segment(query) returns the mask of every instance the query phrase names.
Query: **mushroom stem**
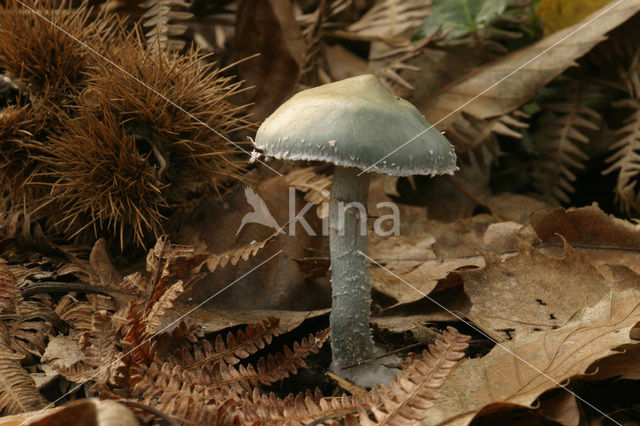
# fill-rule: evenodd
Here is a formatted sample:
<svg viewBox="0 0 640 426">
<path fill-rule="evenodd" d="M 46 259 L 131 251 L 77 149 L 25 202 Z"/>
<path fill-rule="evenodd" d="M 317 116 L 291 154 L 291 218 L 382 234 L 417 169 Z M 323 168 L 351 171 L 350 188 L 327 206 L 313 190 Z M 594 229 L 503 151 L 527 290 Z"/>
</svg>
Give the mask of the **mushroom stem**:
<svg viewBox="0 0 640 426">
<path fill-rule="evenodd" d="M 330 245 L 332 280 L 332 308 L 330 316 L 332 355 L 333 359 L 332 368 L 338 374 L 341 367 L 359 362 L 374 356 L 374 346 L 369 327 L 371 296 L 370 277 L 366 258 L 358 252 L 366 254 L 368 242 L 366 232 L 366 209 L 370 177 L 366 173 L 358 176 L 359 170 L 355 168 L 335 166 L 335 170 L 330 199 Z"/>
</svg>

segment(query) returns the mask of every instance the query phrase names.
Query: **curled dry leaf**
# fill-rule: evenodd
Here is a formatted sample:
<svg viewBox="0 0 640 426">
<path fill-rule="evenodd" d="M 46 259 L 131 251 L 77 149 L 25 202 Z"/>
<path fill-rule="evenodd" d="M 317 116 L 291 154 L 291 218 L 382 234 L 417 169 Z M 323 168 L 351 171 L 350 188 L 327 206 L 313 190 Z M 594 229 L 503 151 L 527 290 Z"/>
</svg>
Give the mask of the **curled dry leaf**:
<svg viewBox="0 0 640 426">
<path fill-rule="evenodd" d="M 139 422 L 133 412 L 123 404 L 112 400 L 100 400 L 96 398 L 89 398 L 71 402 L 65 406 L 46 409 L 46 410 L 27 412 L 23 414 L 5 417 L 0 419 L 0 426 L 37 425 L 41 426 L 50 425 L 73 424 L 89 424 L 97 426 L 104 426 L 116 424 L 120 426 L 138 426 Z"/>
<path fill-rule="evenodd" d="M 505 403 L 529 406 L 545 391 L 555 388 L 570 379 L 593 371 L 592 364 L 600 359 L 617 353 L 616 349 L 622 345 L 639 344 L 634 338 L 634 329 L 640 320 L 640 276 L 623 267 L 613 267 L 614 280 L 610 282 L 607 294 L 597 303 L 576 313 L 566 325 L 557 329 L 531 333 L 525 338 L 503 343 L 495 347 L 485 357 L 463 360 L 449 377 L 432 409 L 428 412 L 423 424 L 459 425 L 468 425 L 481 408 L 493 403 Z"/>
<path fill-rule="evenodd" d="M 542 211 L 534 213 L 530 216 L 530 224 L 537 235 L 545 244 L 545 251 L 553 253 L 553 246 L 561 243 L 556 235 L 561 235 L 570 244 L 577 249 L 594 264 L 602 275 L 609 277 L 610 273 L 606 265 L 611 264 L 624 265 L 640 274 L 640 260 L 638 254 L 640 250 L 640 225 L 606 214 L 595 205 L 586 207 L 565 209 L 559 208 L 549 211 Z"/>
</svg>

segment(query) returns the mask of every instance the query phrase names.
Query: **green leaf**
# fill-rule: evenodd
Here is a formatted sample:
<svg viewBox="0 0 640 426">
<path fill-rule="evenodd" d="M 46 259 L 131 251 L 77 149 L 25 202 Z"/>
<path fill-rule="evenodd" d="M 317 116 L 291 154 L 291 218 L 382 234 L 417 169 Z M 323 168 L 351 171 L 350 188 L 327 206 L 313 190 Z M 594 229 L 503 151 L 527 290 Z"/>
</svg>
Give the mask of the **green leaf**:
<svg viewBox="0 0 640 426">
<path fill-rule="evenodd" d="M 414 37 L 414 39 L 419 39 L 427 37 L 431 35 L 440 27 L 444 30 L 451 30 L 446 38 L 451 39 L 459 38 L 486 27 L 505 11 L 508 0 L 434 0 L 429 17 L 424 21 Z"/>
</svg>

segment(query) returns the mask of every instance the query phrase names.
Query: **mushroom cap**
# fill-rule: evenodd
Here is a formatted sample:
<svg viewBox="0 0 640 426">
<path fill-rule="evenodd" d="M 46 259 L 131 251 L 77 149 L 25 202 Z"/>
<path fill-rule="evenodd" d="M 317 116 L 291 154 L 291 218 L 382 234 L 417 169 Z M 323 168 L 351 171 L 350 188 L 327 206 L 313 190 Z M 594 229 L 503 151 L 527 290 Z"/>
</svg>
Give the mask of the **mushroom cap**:
<svg viewBox="0 0 640 426">
<path fill-rule="evenodd" d="M 452 174 L 456 169 L 456 156 L 453 147 L 441 133 L 427 122 L 423 115 L 410 103 L 389 93 L 377 78 L 370 74 L 350 78 L 299 92 L 283 104 L 263 122 L 258 130 L 254 143 L 266 156 L 281 159 L 323 161 L 346 167 L 355 167 L 360 169 L 394 176 Z"/>
</svg>

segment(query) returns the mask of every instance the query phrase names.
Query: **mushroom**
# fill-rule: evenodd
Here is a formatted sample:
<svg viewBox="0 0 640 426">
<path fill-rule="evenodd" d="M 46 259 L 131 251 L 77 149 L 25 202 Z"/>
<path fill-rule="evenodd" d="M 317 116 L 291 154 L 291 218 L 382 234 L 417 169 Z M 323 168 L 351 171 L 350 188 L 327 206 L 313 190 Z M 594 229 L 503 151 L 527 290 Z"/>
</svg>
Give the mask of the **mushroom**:
<svg viewBox="0 0 640 426">
<path fill-rule="evenodd" d="M 283 104 L 263 122 L 258 131 L 253 144 L 267 156 L 279 159 L 321 161 L 335 164 L 329 210 L 331 268 L 332 272 L 332 308 L 330 316 L 332 359 L 331 369 L 340 376 L 351 379 L 362 386 L 372 386 L 396 375 L 394 371 L 380 364 L 360 363 L 375 357 L 379 351 L 372 339 L 369 327 L 371 296 L 371 289 L 367 258 L 366 207 L 371 172 L 396 176 L 453 174 L 456 169 L 456 157 L 453 147 L 443 135 L 429 124 L 421 113 L 410 103 L 389 93 L 374 75 L 361 75 L 299 92 Z M 356 368 L 342 369 L 352 364 L 358 364 Z"/>
</svg>

